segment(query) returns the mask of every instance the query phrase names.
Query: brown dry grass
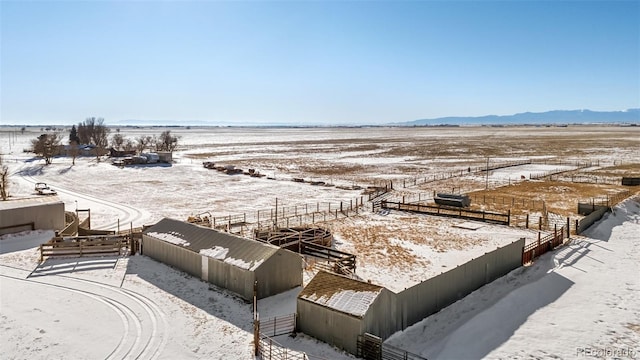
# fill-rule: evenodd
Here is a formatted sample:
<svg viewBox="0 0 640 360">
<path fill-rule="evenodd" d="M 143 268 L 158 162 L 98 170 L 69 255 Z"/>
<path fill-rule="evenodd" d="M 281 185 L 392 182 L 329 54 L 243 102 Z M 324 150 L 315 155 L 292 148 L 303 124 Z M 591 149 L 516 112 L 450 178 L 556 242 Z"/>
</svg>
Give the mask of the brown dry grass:
<svg viewBox="0 0 640 360">
<path fill-rule="evenodd" d="M 547 210 L 565 216 L 577 216 L 577 202 L 587 202 L 594 198 L 599 198 L 608 194 L 612 195 L 630 189 L 620 185 L 592 184 L 551 181 L 525 181 L 514 185 L 493 189 L 475 191 L 469 194 L 478 199 L 482 198 L 487 199 L 485 210 L 493 209 L 500 210 L 512 209 L 512 214 L 525 214 L 527 209 L 519 206 L 511 206 L 512 202 L 511 199 L 517 199 L 516 204 L 518 204 L 524 199 L 539 201 L 545 201 Z M 483 204 L 478 203 L 474 203 L 472 207 L 481 208 Z M 539 207 L 533 206 L 534 210 Z"/>
<path fill-rule="evenodd" d="M 561 160 L 568 159 L 585 161 L 604 154 L 611 154 L 611 160 L 622 154 L 640 154 L 640 128 L 601 127 L 538 128 L 497 128 L 479 127 L 475 128 L 441 129 L 436 128 L 396 129 L 381 128 L 379 132 L 371 133 L 371 138 L 364 137 L 358 129 L 343 129 L 354 137 L 330 139 L 235 143 L 231 145 L 212 145 L 213 150 L 206 153 L 186 153 L 185 158 L 214 161 L 221 156 L 228 160 L 223 163 L 252 168 L 271 168 L 300 177 L 342 176 L 351 180 L 355 179 L 364 181 L 381 175 L 416 176 L 426 173 L 436 173 L 452 167 L 482 166 L 487 158 L 510 158 L 551 157 Z M 375 165 L 367 166 L 357 162 L 363 152 L 374 152 L 365 156 L 390 160 Z M 638 165 L 610 169 L 618 176 L 620 171 L 639 173 Z M 348 161 L 335 162 L 331 158 L 341 158 Z M 269 152 L 269 157 L 265 157 L 265 152 Z M 389 137 L 385 137 L 386 132 L 390 133 Z"/>
<path fill-rule="evenodd" d="M 612 127 L 526 128 L 479 128 L 439 129 L 422 128 L 401 130 L 384 128 L 370 133 L 372 138 L 362 137 L 368 132 L 355 129 L 352 137 L 323 140 L 312 139 L 274 142 L 250 142 L 211 146 L 208 153 L 187 154 L 186 158 L 219 161 L 245 169 L 253 168 L 268 174 L 326 181 L 346 180 L 363 185 L 372 185 L 378 179 L 395 179 L 394 185 L 401 184 L 403 179 L 431 177 L 435 174 L 485 165 L 487 157 L 494 159 L 533 158 L 538 157 L 560 161 L 608 161 L 637 158 L 640 153 L 640 129 Z M 359 263 L 373 263 L 392 269 L 400 263 L 410 266 L 429 266 L 429 260 L 415 255 L 407 244 L 430 247 L 439 252 L 479 245 L 488 240 L 474 235 L 465 235 L 451 228 L 452 219 L 418 216 L 390 216 L 384 219 L 370 219 L 352 218 L 329 223 L 331 231 L 346 242 L 340 249 L 357 254 Z M 541 213 L 543 201 L 548 211 L 565 216 L 576 216 L 578 202 L 628 189 L 618 185 L 585 184 L 555 181 L 528 181 L 485 191 L 485 181 L 477 177 L 458 177 L 403 189 L 396 186 L 396 193 L 447 191 L 470 193 L 477 197 L 472 203 L 472 208 L 501 212 L 511 211 L 513 218 L 527 214 Z M 570 172 L 566 175 L 621 176 L 640 173 L 640 163 L 605 167 L 595 170 Z M 376 158 L 369 165 L 359 158 Z M 478 198 L 487 199 L 481 203 Z"/>
<path fill-rule="evenodd" d="M 469 247 L 483 244 L 487 239 L 476 236 L 468 236 L 453 228 L 450 219 L 433 217 L 401 216 L 397 216 L 382 219 L 370 220 L 361 217 L 349 218 L 327 224 L 333 234 L 350 244 L 339 248 L 342 250 L 352 252 L 358 255 L 359 261 L 378 264 L 389 267 L 402 263 L 406 265 L 427 265 L 431 262 L 422 258 L 416 258 L 415 254 L 402 243 L 407 242 L 415 245 L 429 247 L 438 252 L 446 252 L 450 250 L 462 250 Z"/>
</svg>

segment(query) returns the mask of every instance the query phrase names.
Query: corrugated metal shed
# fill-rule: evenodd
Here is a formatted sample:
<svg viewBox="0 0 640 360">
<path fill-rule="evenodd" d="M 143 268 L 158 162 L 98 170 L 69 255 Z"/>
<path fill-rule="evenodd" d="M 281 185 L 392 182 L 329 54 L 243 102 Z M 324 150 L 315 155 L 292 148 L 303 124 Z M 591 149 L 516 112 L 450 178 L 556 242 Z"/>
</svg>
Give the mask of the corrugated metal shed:
<svg viewBox="0 0 640 360">
<path fill-rule="evenodd" d="M 320 271 L 299 294 L 299 298 L 354 316 L 363 317 L 368 309 L 373 303 L 383 288 L 379 286 L 323 271 Z"/>
<path fill-rule="evenodd" d="M 278 251 L 278 247 L 207 228 L 177 220 L 166 218 L 144 231 L 146 235 L 182 246 L 200 254 L 249 270 L 254 270 L 267 259 Z"/>
<path fill-rule="evenodd" d="M 254 297 L 254 284 L 258 283 L 256 295 L 258 299 L 274 295 L 301 285 L 303 280 L 302 269 L 302 258 L 299 254 L 264 243 L 181 221 L 166 218 L 144 231 L 141 243 L 141 254 L 145 255 L 235 293 L 247 301 Z"/>
</svg>

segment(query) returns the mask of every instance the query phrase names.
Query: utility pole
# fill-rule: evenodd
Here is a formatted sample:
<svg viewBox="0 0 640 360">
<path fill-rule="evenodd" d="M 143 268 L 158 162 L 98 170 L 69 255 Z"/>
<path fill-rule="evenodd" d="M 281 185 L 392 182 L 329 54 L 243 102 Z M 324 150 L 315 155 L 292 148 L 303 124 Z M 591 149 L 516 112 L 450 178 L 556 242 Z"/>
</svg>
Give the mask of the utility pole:
<svg viewBox="0 0 640 360">
<path fill-rule="evenodd" d="M 488 189 L 488 181 L 489 169 L 488 171 L 489 163 L 489 157 L 487 157 L 486 169 L 485 173 L 486 171 L 485 191 L 486 190 Z"/>
</svg>

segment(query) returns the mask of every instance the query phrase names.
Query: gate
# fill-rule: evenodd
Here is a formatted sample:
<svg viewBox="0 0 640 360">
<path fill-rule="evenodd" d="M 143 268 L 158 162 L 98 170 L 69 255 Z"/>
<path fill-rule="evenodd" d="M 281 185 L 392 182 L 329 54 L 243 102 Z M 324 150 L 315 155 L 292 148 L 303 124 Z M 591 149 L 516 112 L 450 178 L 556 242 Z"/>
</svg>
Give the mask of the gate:
<svg viewBox="0 0 640 360">
<path fill-rule="evenodd" d="M 296 313 L 291 314 L 272 318 L 265 320 L 260 320 L 260 333 L 266 336 L 273 337 L 280 335 L 294 333 L 296 326 Z"/>
<path fill-rule="evenodd" d="M 358 337 L 357 344 L 357 357 L 367 360 L 382 360 L 382 339 L 374 335 L 367 333 L 363 335 Z"/>
<path fill-rule="evenodd" d="M 366 332 L 363 336 L 358 336 L 357 343 L 357 357 L 367 360 L 427 360 L 427 359 L 419 355 L 414 354 L 388 344 L 383 344 L 381 338 Z"/>
</svg>

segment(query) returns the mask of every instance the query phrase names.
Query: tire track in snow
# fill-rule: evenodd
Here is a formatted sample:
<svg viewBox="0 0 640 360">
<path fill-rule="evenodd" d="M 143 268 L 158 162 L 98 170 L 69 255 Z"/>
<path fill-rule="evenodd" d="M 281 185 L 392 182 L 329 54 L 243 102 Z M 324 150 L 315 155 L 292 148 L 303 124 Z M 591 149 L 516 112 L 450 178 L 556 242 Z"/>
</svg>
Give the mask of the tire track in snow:
<svg viewBox="0 0 640 360">
<path fill-rule="evenodd" d="M 59 194 L 63 194 L 70 198 L 81 199 L 88 202 L 98 204 L 115 210 L 118 214 L 116 221 L 100 224 L 96 227 L 107 230 L 116 230 L 119 224 L 124 225 L 132 223 L 134 227 L 141 226 L 140 221 L 149 218 L 147 214 L 140 210 L 131 206 L 109 201 L 61 187 L 54 183 L 48 183 L 54 185 L 55 189 Z M 34 185 L 37 183 L 42 181 L 32 175 L 32 171 L 27 168 L 27 164 L 25 163 L 16 171 L 24 180 Z"/>
<path fill-rule="evenodd" d="M 121 288 L 91 280 L 62 275 L 38 275 L 24 278 L 15 274 L 16 270 L 21 271 L 23 276 L 29 276 L 31 271 L 0 264 L 4 270 L 0 275 L 6 278 L 44 285 L 87 296 L 106 305 L 118 314 L 123 324 L 124 332 L 118 344 L 105 359 L 121 359 L 125 358 L 146 359 L 157 359 L 166 345 L 168 339 L 167 332 L 169 327 L 166 316 L 155 302 L 145 296 L 130 290 Z M 47 282 L 35 280 L 40 277 L 47 277 Z M 12 269 L 13 275 L 6 275 L 7 269 Z M 135 327 L 135 336 L 132 336 L 132 331 Z M 77 286 L 81 284 L 86 286 Z"/>
</svg>

